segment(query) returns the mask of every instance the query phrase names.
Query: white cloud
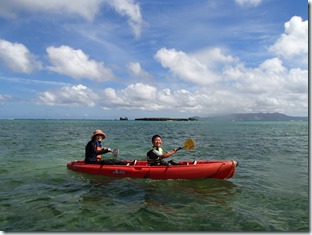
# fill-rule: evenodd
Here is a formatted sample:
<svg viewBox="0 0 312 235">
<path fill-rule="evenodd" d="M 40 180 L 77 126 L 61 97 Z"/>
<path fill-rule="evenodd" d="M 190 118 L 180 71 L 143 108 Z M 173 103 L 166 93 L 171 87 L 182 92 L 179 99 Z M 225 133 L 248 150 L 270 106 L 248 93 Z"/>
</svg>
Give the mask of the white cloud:
<svg viewBox="0 0 312 235">
<path fill-rule="evenodd" d="M 41 93 L 39 98 L 42 103 L 53 105 L 76 105 L 98 106 L 104 109 L 127 110 L 160 111 L 166 111 L 179 117 L 178 113 L 185 113 L 191 115 L 197 115 L 204 116 L 209 114 L 224 113 L 251 112 L 265 112 L 304 113 L 308 108 L 308 88 L 307 84 L 308 80 L 308 71 L 299 69 L 288 69 L 284 67 L 282 61 L 276 57 L 265 61 L 256 68 L 247 68 L 241 64 L 238 64 L 225 71 L 222 82 L 212 85 L 204 85 L 199 87 L 195 90 L 162 88 L 141 83 L 130 84 L 123 89 L 119 90 L 112 88 L 107 88 L 101 92 L 95 92 L 82 85 L 70 87 L 66 86 L 59 90 L 49 91 Z"/>
<path fill-rule="evenodd" d="M 277 58 L 273 58 L 265 61 L 256 68 L 246 68 L 241 65 L 226 71 L 225 75 L 230 82 L 229 91 L 233 94 L 237 94 L 231 99 L 234 100 L 238 97 L 242 98 L 241 102 L 237 102 L 238 111 L 248 107 L 248 110 L 255 112 L 271 112 L 302 113 L 307 112 L 308 96 L 308 71 L 297 68 L 295 69 L 288 69 L 284 67 L 281 60 Z"/>
<path fill-rule="evenodd" d="M 298 68 L 295 68 L 290 70 L 286 79 L 286 81 L 285 88 L 293 94 L 297 94 L 305 96 L 308 94 L 308 71 L 306 70 L 302 70 Z"/>
<path fill-rule="evenodd" d="M 232 82 L 233 90 L 234 88 L 238 91 L 243 94 L 265 94 L 268 96 L 278 96 L 291 93 L 301 93 L 307 95 L 308 83 L 308 71 L 299 69 L 288 69 L 284 67 L 281 60 L 277 58 L 273 58 L 265 61 L 256 68 L 246 68 L 241 65 L 239 65 L 226 71 L 224 75 L 227 77 L 228 81 Z"/>
<path fill-rule="evenodd" d="M 154 87 L 146 84 L 140 83 L 131 84 L 124 89 L 117 91 L 115 89 L 109 88 L 105 89 L 103 95 L 100 95 L 104 98 L 101 101 L 101 106 L 104 108 L 110 107 L 115 108 L 136 109 L 145 110 L 149 110 L 149 108 L 153 103 L 156 98 L 156 93 L 157 89 Z"/>
<path fill-rule="evenodd" d="M 6 103 L 7 102 L 12 99 L 12 96 L 4 94 L 0 94 L 0 104 Z"/>
<path fill-rule="evenodd" d="M 261 4 L 262 2 L 262 0 L 235 0 L 236 3 L 241 6 L 248 6 L 255 7 Z"/>
<path fill-rule="evenodd" d="M 229 90 L 215 90 L 208 88 L 202 88 L 194 92 L 191 92 L 185 89 L 180 89 L 173 91 L 168 88 L 159 90 L 155 87 L 140 83 L 129 85 L 126 89 L 118 91 L 114 89 L 110 88 L 105 89 L 104 94 L 100 96 L 103 97 L 99 104 L 103 109 L 116 109 L 133 110 L 156 111 L 168 111 L 174 113 L 178 116 L 178 113 L 203 114 L 230 111 L 236 111 L 243 108 L 246 111 L 246 104 L 251 108 L 250 101 L 245 99 L 237 93 Z"/>
<path fill-rule="evenodd" d="M 129 70 L 132 75 L 141 79 L 149 81 L 149 80 L 153 79 L 153 76 L 149 73 L 144 70 L 141 66 L 140 63 L 136 62 L 132 62 L 128 63 L 128 66 L 127 66 Z"/>
<path fill-rule="evenodd" d="M 47 49 L 48 57 L 52 65 L 48 67 L 49 70 L 72 77 L 76 79 L 86 78 L 91 80 L 104 81 L 113 80 L 115 77 L 111 70 L 109 68 L 105 67 L 103 63 L 90 59 L 88 55 L 81 50 L 76 50 L 70 47 L 63 45 L 59 47 L 48 47 Z"/>
<path fill-rule="evenodd" d="M 191 54 L 191 56 L 195 57 L 200 63 L 205 64 L 208 68 L 216 70 L 217 69 L 222 68 L 227 65 L 239 62 L 239 59 L 233 56 L 229 55 L 225 55 L 220 48 L 210 48 L 208 49 L 204 49 L 197 52 Z"/>
<path fill-rule="evenodd" d="M 139 4 L 134 2 L 133 0 L 107 0 L 107 1 L 120 15 L 129 17 L 129 18 L 128 22 L 134 33 L 137 38 L 140 37 L 141 33 L 142 22 L 142 18 Z"/>
<path fill-rule="evenodd" d="M 81 0 L 75 0 L 74 3 L 72 1 L 56 0 L 43 1 L 41 0 L 12 0 L 8 1 L 0 1 L 0 16 L 11 18 L 16 17 L 19 12 L 24 11 L 28 11 L 33 13 L 40 12 L 45 12 L 50 14 L 52 13 L 62 15 L 78 15 L 84 18 L 89 21 L 92 21 L 99 10 L 99 7 L 102 1 L 100 0 L 87 0 L 89 1 Z"/>
<path fill-rule="evenodd" d="M 135 84 L 131 84 L 124 89 L 123 90 L 117 91 L 111 88 L 104 89 L 104 95 L 100 105 L 105 109 L 110 108 L 115 108 L 120 109 L 154 111 L 169 110 L 174 111 L 177 107 L 181 110 L 178 111 L 183 111 L 183 107 L 195 108 L 194 98 L 192 97 L 192 93 L 186 90 L 179 90 L 174 94 L 172 94 L 170 89 L 166 88 L 157 92 L 157 88 L 153 86 L 141 83 L 137 83 Z"/>
<path fill-rule="evenodd" d="M 273 59 L 269 59 L 265 60 L 261 65 L 260 63 L 259 69 L 268 74 L 281 74 L 281 75 L 287 72 L 287 70 L 283 65 L 281 60 L 277 58 L 271 58 Z"/>
<path fill-rule="evenodd" d="M 87 106 L 91 107 L 95 106 L 95 102 L 99 97 L 91 90 L 85 86 L 80 84 L 81 85 L 73 86 L 65 86 L 60 89 L 52 90 L 43 92 L 39 94 L 39 98 L 38 103 L 39 103 L 52 106 Z"/>
<path fill-rule="evenodd" d="M 122 90 L 122 94 L 127 98 L 138 100 L 142 100 L 146 101 L 155 99 L 156 89 L 156 88 L 149 85 L 147 85 L 140 83 L 136 83 L 138 84 L 133 84 L 129 85 L 126 89 Z"/>
<path fill-rule="evenodd" d="M 207 65 L 203 63 L 195 57 L 187 54 L 182 51 L 178 51 L 175 49 L 169 49 L 163 48 L 158 50 L 154 58 L 159 61 L 164 68 L 167 68 L 175 75 L 186 81 L 189 81 L 197 84 L 204 85 L 210 84 L 215 82 L 219 80 L 219 76 L 211 70 L 209 69 Z"/>
<path fill-rule="evenodd" d="M 2 61 L 5 67 L 6 67 L 15 72 L 25 73 L 29 73 L 33 72 L 33 71 L 41 68 L 41 63 L 36 60 L 36 56 L 29 52 L 28 48 L 22 44 L 18 43 L 12 43 L 8 41 L 0 39 L 0 61 Z"/>
<path fill-rule="evenodd" d="M 76 0 L 72 1 L 56 0 L 50 0 L 46 1 L 42 0 L 11 0 L 7 1 L 0 1 L 0 17 L 11 18 L 17 18 L 21 12 L 40 13 L 42 12 L 46 14 L 52 14 L 69 17 L 78 16 L 83 18 L 90 22 L 92 22 L 96 16 L 100 11 L 101 3 L 106 3 L 110 5 L 118 14 L 128 17 L 128 23 L 132 30 L 136 38 L 140 38 L 143 20 L 142 19 L 140 7 L 138 3 L 136 3 L 132 0 Z"/>
<path fill-rule="evenodd" d="M 140 76 L 141 73 L 142 75 L 142 69 L 140 65 L 140 63 L 136 62 L 130 62 L 128 65 L 128 67 L 130 71 L 131 72 L 135 75 Z"/>
<path fill-rule="evenodd" d="M 271 46 L 269 50 L 279 56 L 287 60 L 298 61 L 298 59 L 302 65 L 307 65 L 308 61 L 308 21 L 303 21 L 301 17 L 295 16 L 284 24 L 285 31 L 274 44 Z"/>
</svg>

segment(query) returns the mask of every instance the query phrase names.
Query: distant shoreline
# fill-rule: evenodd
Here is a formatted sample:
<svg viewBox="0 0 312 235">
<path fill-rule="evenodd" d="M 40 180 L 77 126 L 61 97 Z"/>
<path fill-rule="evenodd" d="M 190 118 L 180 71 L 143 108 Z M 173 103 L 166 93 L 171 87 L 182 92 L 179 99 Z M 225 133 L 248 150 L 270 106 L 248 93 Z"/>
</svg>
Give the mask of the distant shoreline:
<svg viewBox="0 0 312 235">
<path fill-rule="evenodd" d="M 136 118 L 135 121 L 194 121 L 199 119 L 193 118 Z"/>
</svg>

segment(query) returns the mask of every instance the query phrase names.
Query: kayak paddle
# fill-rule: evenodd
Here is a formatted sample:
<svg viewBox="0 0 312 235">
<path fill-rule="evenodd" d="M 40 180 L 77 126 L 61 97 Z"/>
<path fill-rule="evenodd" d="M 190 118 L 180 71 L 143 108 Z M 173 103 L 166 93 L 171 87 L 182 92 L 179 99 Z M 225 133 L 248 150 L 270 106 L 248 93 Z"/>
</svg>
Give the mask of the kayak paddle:
<svg viewBox="0 0 312 235">
<path fill-rule="evenodd" d="M 114 149 L 112 152 L 112 153 L 114 157 L 118 157 L 119 153 L 119 149 Z"/>
<path fill-rule="evenodd" d="M 191 150 L 195 148 L 195 143 L 193 139 L 189 138 L 190 139 L 185 140 L 183 146 L 184 147 L 180 147 L 176 149 L 178 150 L 183 149 Z"/>
</svg>

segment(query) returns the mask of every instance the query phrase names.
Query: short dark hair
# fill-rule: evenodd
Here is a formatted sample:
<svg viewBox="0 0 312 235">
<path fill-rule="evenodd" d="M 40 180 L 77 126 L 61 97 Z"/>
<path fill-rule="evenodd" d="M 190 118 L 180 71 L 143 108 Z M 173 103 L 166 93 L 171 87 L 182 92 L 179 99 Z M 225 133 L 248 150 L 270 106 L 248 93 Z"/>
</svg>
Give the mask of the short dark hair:
<svg viewBox="0 0 312 235">
<path fill-rule="evenodd" d="M 152 137 L 152 142 L 154 142 L 154 141 L 157 137 L 161 138 L 161 136 L 157 134 Z"/>
</svg>

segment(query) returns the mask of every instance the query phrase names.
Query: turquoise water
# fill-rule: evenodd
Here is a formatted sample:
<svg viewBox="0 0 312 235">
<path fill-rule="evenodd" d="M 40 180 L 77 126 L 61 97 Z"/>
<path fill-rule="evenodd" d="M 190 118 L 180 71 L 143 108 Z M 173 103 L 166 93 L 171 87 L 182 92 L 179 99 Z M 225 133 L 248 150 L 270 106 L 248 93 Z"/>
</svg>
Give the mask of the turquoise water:
<svg viewBox="0 0 312 235">
<path fill-rule="evenodd" d="M 245 232 L 250 231 L 271 232 L 275 231 L 288 232 L 309 231 L 309 211 L 308 122 L 217 122 L 205 121 L 183 122 L 175 121 L 163 122 L 84 120 L 0 120 L 0 176 L 1 180 L 0 201 L 0 230 L 14 232 L 20 231 L 73 232 L 84 231 L 135 232 L 161 232 L 165 231 L 208 232 L 218 231 L 227 232 Z M 66 168 L 67 162 L 84 158 L 84 147 L 95 129 L 101 129 L 108 135 L 103 144 L 107 147 L 120 149 L 119 159 L 145 159 L 145 155 L 151 146 L 151 136 L 157 133 L 163 137 L 163 146 L 166 151 L 183 144 L 184 140 L 191 137 L 196 141 L 196 147 L 193 151 L 181 150 L 171 158 L 175 160 L 202 159 L 223 159 L 240 161 L 234 178 L 226 180 L 211 179 L 191 180 L 179 180 L 119 179 L 87 175 L 71 171 Z"/>
</svg>

